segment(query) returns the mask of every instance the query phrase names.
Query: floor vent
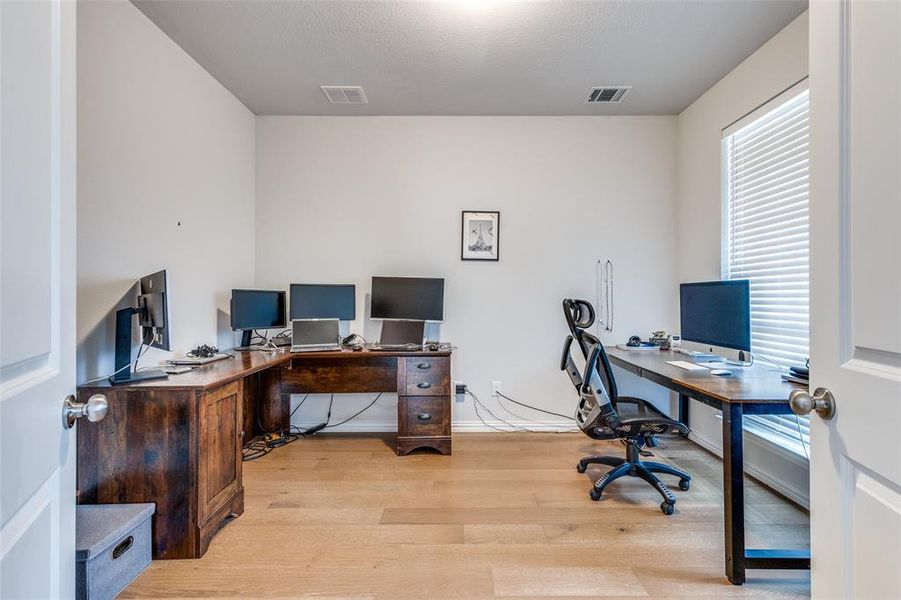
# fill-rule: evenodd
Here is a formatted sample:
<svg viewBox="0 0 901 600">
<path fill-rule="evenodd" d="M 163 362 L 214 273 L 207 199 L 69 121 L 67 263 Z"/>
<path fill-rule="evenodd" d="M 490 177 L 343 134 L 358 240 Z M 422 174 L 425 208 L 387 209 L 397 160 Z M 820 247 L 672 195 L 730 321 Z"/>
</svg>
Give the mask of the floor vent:
<svg viewBox="0 0 901 600">
<path fill-rule="evenodd" d="M 331 104 L 365 104 L 368 102 L 363 88 L 359 86 L 319 86 Z"/>
<path fill-rule="evenodd" d="M 619 103 L 632 88 L 631 86 L 598 86 L 591 89 L 584 103 Z"/>
</svg>

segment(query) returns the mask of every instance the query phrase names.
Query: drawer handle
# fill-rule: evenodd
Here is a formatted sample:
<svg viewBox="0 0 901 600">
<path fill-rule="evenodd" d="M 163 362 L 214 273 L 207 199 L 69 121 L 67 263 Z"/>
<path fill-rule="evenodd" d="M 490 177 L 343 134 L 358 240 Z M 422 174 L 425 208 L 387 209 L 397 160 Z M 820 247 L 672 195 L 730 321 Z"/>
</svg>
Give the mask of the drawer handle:
<svg viewBox="0 0 901 600">
<path fill-rule="evenodd" d="M 424 363 L 418 363 L 417 368 L 425 370 L 431 368 L 431 364 L 426 362 L 422 362 Z"/>
<path fill-rule="evenodd" d="M 430 388 L 432 384 L 428 382 L 421 382 L 417 384 L 417 387 L 421 389 L 426 389 Z"/>
<path fill-rule="evenodd" d="M 431 414 L 427 413 L 422 413 L 417 415 L 417 419 L 421 421 L 427 421 L 431 420 Z"/>
<path fill-rule="evenodd" d="M 121 542 L 113 549 L 112 553 L 112 557 L 114 560 L 120 557 L 132 547 L 134 540 L 134 536 L 129 536 Z"/>
</svg>

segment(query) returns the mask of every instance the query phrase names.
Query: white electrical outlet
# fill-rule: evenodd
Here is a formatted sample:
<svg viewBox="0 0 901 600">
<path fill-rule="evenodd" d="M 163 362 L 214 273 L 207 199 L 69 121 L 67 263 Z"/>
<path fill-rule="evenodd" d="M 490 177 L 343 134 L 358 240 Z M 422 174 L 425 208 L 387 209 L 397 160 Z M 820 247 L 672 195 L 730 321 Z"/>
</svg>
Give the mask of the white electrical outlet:
<svg viewBox="0 0 901 600">
<path fill-rule="evenodd" d="M 465 402 L 466 396 L 465 391 L 461 393 L 459 390 L 461 387 L 465 390 L 465 383 L 462 381 L 454 381 L 455 397 L 456 402 L 459 403 Z"/>
<path fill-rule="evenodd" d="M 502 393 L 502 382 L 500 381 L 492 381 L 492 394 L 491 392 L 492 397 L 497 397 L 499 393 Z"/>
</svg>

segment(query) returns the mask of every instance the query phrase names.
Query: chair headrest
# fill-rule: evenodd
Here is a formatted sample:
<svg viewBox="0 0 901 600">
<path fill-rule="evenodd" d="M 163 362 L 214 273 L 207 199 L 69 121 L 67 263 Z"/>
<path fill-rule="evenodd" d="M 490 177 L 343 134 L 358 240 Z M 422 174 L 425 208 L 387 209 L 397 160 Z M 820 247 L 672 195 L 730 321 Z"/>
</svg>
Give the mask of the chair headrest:
<svg viewBox="0 0 901 600">
<path fill-rule="evenodd" d="M 577 330 L 589 329 L 595 323 L 595 312 L 593 307 L 590 302 L 580 299 L 570 299 L 568 298 L 563 300 L 563 308 L 565 317 L 568 325 L 573 335 L 577 335 Z"/>
</svg>

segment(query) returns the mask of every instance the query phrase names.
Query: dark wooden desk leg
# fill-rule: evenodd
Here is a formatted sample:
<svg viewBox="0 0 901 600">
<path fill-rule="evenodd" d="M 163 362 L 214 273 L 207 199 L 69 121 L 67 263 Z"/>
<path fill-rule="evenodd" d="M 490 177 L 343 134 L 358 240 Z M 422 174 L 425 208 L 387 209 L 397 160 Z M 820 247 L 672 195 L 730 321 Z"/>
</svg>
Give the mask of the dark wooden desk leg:
<svg viewBox="0 0 901 600">
<path fill-rule="evenodd" d="M 743 408 L 741 404 L 730 404 L 724 403 L 722 407 L 723 425 L 723 475 L 724 509 L 725 559 L 726 575 L 730 582 L 736 585 L 745 583 L 745 533 L 742 424 L 743 418 Z"/>
<path fill-rule="evenodd" d="M 683 394 L 679 394 L 679 399 L 678 420 L 687 426 L 690 426 L 689 421 L 689 411 L 690 399 L 687 395 Z"/>
</svg>

